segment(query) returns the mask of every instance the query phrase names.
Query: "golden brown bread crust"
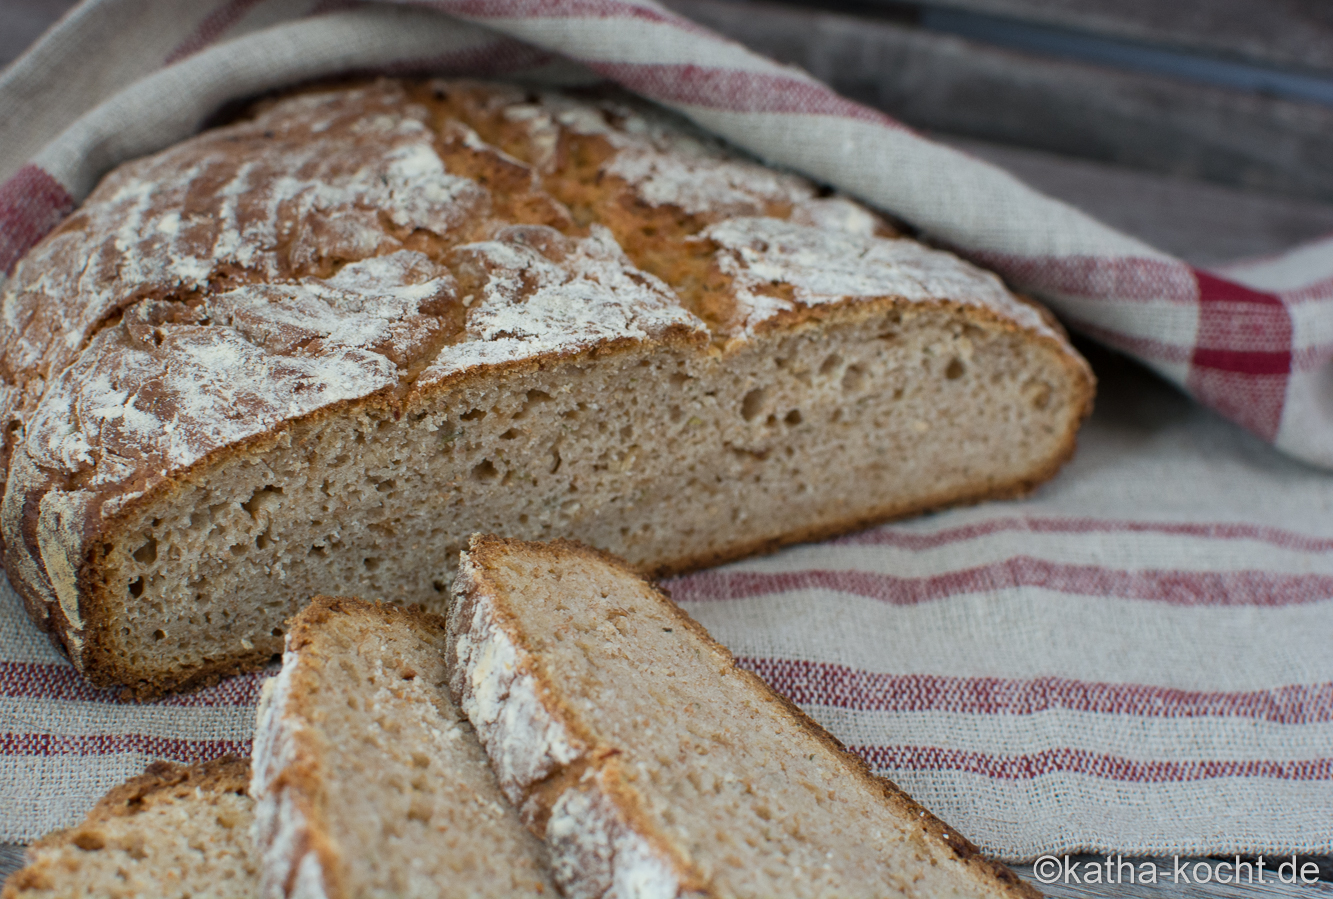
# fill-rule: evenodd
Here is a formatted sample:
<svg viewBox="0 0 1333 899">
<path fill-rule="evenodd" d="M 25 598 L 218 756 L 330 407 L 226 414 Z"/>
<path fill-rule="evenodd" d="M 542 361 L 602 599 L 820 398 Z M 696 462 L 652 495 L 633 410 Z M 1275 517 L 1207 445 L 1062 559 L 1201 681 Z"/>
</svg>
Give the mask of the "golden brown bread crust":
<svg viewBox="0 0 1333 899">
<path fill-rule="evenodd" d="M 807 734 L 830 749 L 842 761 L 848 776 L 869 785 L 882 796 L 896 820 L 912 822 L 925 834 L 948 848 L 953 858 L 975 873 L 980 880 L 993 882 L 1014 899 L 1040 899 L 1042 894 L 1002 864 L 981 856 L 978 848 L 887 779 L 874 775 L 867 764 L 787 698 L 778 693 L 754 673 L 738 666 L 731 651 L 711 637 L 707 630 L 672 601 L 669 593 L 619 557 L 575 541 L 565 540 L 537 543 L 489 535 L 474 535 L 466 551 L 471 565 L 482 579 L 505 556 L 516 553 L 556 560 L 572 555 L 595 564 L 610 566 L 638 579 L 661 598 L 663 607 L 677 622 L 720 657 L 733 672 L 749 684 L 758 700 L 776 707 Z M 589 754 L 529 790 L 527 795 L 540 809 L 530 821 L 534 832 L 543 834 L 550 805 L 571 785 L 587 778 L 587 768 L 600 768 L 603 787 L 614 793 L 623 812 L 666 858 L 677 857 L 677 850 L 661 837 L 640 808 L 635 792 L 621 776 L 613 748 L 600 746 L 595 737 L 580 726 L 581 718 L 550 685 L 549 676 L 541 668 L 540 656 L 526 639 L 514 613 L 507 607 L 503 591 L 485 588 L 489 616 L 533 663 L 537 694 L 545 707 Z M 479 589 L 469 590 L 463 586 L 450 617 L 456 622 L 471 620 L 471 607 L 479 600 Z M 683 860 L 676 858 L 682 893 L 706 889 Z M 459 664 L 453 638 L 448 652 L 451 669 Z"/>
<path fill-rule="evenodd" d="M 956 490 L 858 512 L 844 520 L 651 563 L 654 574 L 676 573 L 934 508 L 1022 494 L 1053 474 L 1074 450 L 1077 427 L 1092 405 L 1092 375 L 1045 313 L 1005 294 L 993 303 L 886 296 L 804 302 L 790 285 L 749 284 L 725 263 L 737 250 L 717 228 L 738 221 L 817 221 L 832 214 L 858 216 L 866 234 L 892 234 L 887 223 L 796 178 L 705 153 L 691 163 L 699 191 L 673 180 L 671 153 L 622 142 L 616 104 L 586 107 L 487 85 L 381 82 L 329 100 L 321 92 L 260 108 L 259 115 L 112 172 L 82 207 L 22 262 L 4 296 L 6 319 L 19 325 L 0 334 L 0 411 L 6 418 L 7 489 L 0 519 L 6 570 L 32 616 L 98 685 L 124 684 L 138 699 L 198 687 L 270 659 L 266 647 L 216 658 L 168 678 L 146 677 L 113 647 L 111 552 L 127 521 L 155 502 L 186 490 L 199 473 L 230 459 L 256 458 L 280 444 L 296 425 L 369 410 L 400 418 L 452 389 L 569 362 L 657 346 L 727 354 L 744 343 L 875 314 L 895 305 L 938 308 L 995 331 L 1019 333 L 1054 350 L 1075 398 L 1056 452 L 1037 462 L 1028 476 L 996 486 Z M 596 245 L 596 227 L 608 227 L 636 267 L 672 284 L 674 304 L 637 335 L 579 339 L 470 369 L 433 370 L 440 353 L 467 344 L 478 312 L 468 305 L 472 284 L 450 255 L 517 222 L 527 230 L 513 240 L 550 241 L 531 227 L 555 229 L 579 247 Z M 324 312 L 293 318 L 291 309 L 319 303 L 365 316 L 375 334 L 362 340 L 337 337 Z M 232 401 L 233 384 L 211 385 L 215 371 L 185 365 L 203 353 L 245 355 L 233 369 L 257 374 Z M 132 266 L 116 247 L 126 220 L 140 223 Z M 642 196 L 665 185 L 681 194 L 646 204 Z M 669 127 L 654 125 L 663 147 L 680 140 Z M 379 133 L 365 124 L 387 118 L 397 123 Z M 172 427 L 182 439 L 143 436 Z M 379 180 L 363 178 L 359 167 L 386 172 Z M 274 184 L 308 185 L 283 196 Z M 590 108 L 606 121 L 585 122 Z"/>
<path fill-rule="evenodd" d="M 103 849 L 107 839 L 99 825 L 115 819 L 134 817 L 159 805 L 194 799 L 200 795 L 232 794 L 248 798 L 250 764 L 248 759 L 227 756 L 212 761 L 188 766 L 168 761 L 154 761 L 143 773 L 112 789 L 89 811 L 83 822 L 76 826 L 48 834 L 32 844 L 29 850 L 32 861 L 25 867 L 13 873 L 4 884 L 3 899 L 14 899 L 24 891 L 48 889 L 66 875 L 52 868 L 60 862 L 57 856 L 36 857 L 40 850 L 74 846 L 84 850 Z"/>
<path fill-rule="evenodd" d="M 114 818 L 134 816 L 158 803 L 186 797 L 196 792 L 246 794 L 250 777 L 250 763 L 248 759 L 232 756 L 226 756 L 207 762 L 189 765 L 163 760 L 152 762 L 143 773 L 112 789 L 90 810 L 84 823 L 78 827 L 50 834 L 38 841 L 34 846 L 54 845 L 76 841 L 81 828 Z"/>
</svg>

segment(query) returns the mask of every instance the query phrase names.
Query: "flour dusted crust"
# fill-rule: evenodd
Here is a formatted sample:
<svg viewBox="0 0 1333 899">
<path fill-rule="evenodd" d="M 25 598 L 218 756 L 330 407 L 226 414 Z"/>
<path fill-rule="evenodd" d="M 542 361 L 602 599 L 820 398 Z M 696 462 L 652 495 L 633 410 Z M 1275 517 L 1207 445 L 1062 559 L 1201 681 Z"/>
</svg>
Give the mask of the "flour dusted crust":
<svg viewBox="0 0 1333 899">
<path fill-rule="evenodd" d="M 648 767 L 672 765 L 671 758 L 625 758 L 621 747 L 598 741 L 568 699 L 584 688 L 570 672 L 553 670 L 538 644 L 574 640 L 574 635 L 536 630 L 523 621 L 507 593 L 515 576 L 511 561 L 520 556 L 551 578 L 541 601 L 557 605 L 578 599 L 561 593 L 557 566 L 604 567 L 640 579 L 622 560 L 571 541 L 542 544 L 476 534 L 462 559 L 449 618 L 448 661 L 451 693 L 472 722 L 509 799 L 519 807 L 530 828 L 547 840 L 555 882 L 567 896 L 592 899 L 634 896 L 669 899 L 720 894 L 653 819 L 634 785 Z M 915 838 L 934 843 L 968 886 L 961 894 L 1039 899 L 1039 894 L 1003 866 L 982 858 L 975 846 L 887 781 L 879 778 L 813 720 L 755 676 L 738 668 L 731 654 L 657 588 L 643 584 L 660 598 L 674 629 L 689 633 L 701 656 L 746 680 L 753 704 L 774 706 L 797 729 L 841 758 L 842 776 L 868 784 L 885 817 L 904 822 Z M 611 652 L 630 652 L 643 667 L 643 678 L 659 683 L 670 666 L 656 658 L 637 656 L 651 649 L 633 642 Z M 710 709 L 694 709 L 698 727 L 710 727 Z M 635 727 L 664 726 L 656 721 L 635 723 Z M 599 708 L 598 714 L 615 715 L 617 711 Z M 728 821 L 711 825 L 726 831 Z M 872 893 L 877 885 L 859 884 Z"/>
<path fill-rule="evenodd" d="M 485 553 L 484 538 L 474 538 L 471 552 L 462 557 L 451 610 L 448 655 L 451 693 L 474 726 L 508 800 L 520 809 L 528 826 L 546 840 L 551 853 L 552 878 L 566 895 L 575 897 L 628 896 L 668 899 L 695 894 L 693 879 L 683 861 L 665 845 L 636 830 L 632 820 L 633 798 L 625 795 L 615 760 L 598 756 L 597 748 L 567 720 L 543 686 L 530 655 L 506 623 L 497 598 L 473 560 Z"/>
<path fill-rule="evenodd" d="M 700 360 L 729 358 L 760 342 L 823 322 L 898 310 L 942 315 L 1049 347 L 1060 359 L 1074 400 L 1057 449 L 1017 480 L 857 514 L 847 519 L 647 562 L 654 569 L 684 570 L 942 503 L 1019 492 L 1051 475 L 1072 450 L 1075 430 L 1091 399 L 1091 376 L 1057 327 L 987 272 L 905 239 L 875 213 L 789 173 L 773 171 L 642 105 L 463 82 L 382 82 L 270 100 L 253 115 L 112 171 L 74 214 L 22 259 L 0 296 L 0 413 L 6 425 L 0 466 L 7 478 L 0 519 L 6 569 L 35 621 L 53 633 L 75 664 L 98 683 L 133 683 L 140 696 L 200 683 L 268 659 L 273 637 L 170 676 L 140 674 L 114 650 L 110 612 L 126 591 L 111 569 L 116 543 L 139 511 L 193 486 L 211 466 L 286 450 L 295 427 L 339 416 L 416 414 L 444 391 L 558 363 L 660 347 Z M 762 460 L 770 450 L 738 444 L 736 450 Z"/>
</svg>

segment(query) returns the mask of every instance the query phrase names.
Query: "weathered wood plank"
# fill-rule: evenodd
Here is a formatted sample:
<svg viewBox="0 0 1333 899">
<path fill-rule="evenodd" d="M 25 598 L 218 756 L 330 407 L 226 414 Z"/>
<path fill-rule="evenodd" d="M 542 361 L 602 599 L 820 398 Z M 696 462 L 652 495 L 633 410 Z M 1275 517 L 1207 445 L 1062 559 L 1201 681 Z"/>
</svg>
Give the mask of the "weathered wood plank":
<svg viewBox="0 0 1333 899">
<path fill-rule="evenodd" d="M 1279 67 L 1333 71 L 1333 6 L 1323 0 L 1208 0 L 1204 2 L 1162 2 L 1158 0 L 1118 0 L 1112 4 L 1101 0 L 913 0 L 921 6 L 963 10 L 1050 25 L 1120 39 L 1179 48 L 1185 50 Z M 880 5 L 874 0 L 867 0 L 867 5 Z"/>
<path fill-rule="evenodd" d="M 0 0 L 0 69 L 23 53 L 38 37 L 67 11 L 75 5 L 76 0 Z"/>
<path fill-rule="evenodd" d="M 801 66 L 846 95 L 880 108 L 913 126 L 1227 184 L 1333 201 L 1333 153 L 1328 153 L 1328 135 L 1333 133 L 1333 108 L 1010 51 L 902 25 L 889 20 L 823 12 L 772 3 L 735 0 L 666 0 L 667 5 L 772 57 Z"/>
</svg>

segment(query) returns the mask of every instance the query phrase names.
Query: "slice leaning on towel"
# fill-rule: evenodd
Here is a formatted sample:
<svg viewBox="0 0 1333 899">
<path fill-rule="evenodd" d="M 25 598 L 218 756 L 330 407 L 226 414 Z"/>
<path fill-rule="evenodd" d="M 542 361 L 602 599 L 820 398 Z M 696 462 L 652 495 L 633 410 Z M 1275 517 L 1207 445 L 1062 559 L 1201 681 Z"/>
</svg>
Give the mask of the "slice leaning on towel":
<svg viewBox="0 0 1333 899">
<path fill-rule="evenodd" d="M 525 538 L 575 537 L 662 575 L 947 504 L 1021 493 L 1052 474 L 1069 455 L 1092 394 L 1091 374 L 1050 319 L 988 274 L 949 255 L 900 238 L 866 208 L 739 157 L 674 121 L 616 100 L 585 101 L 478 83 L 384 81 L 270 100 L 250 117 L 114 170 L 73 215 L 22 259 L 5 288 L 0 326 L 0 409 L 5 417 L 6 490 L 0 514 L 7 572 L 33 614 L 95 684 L 125 684 L 144 698 L 261 664 L 281 649 L 283 622 L 313 594 L 392 596 L 442 611 L 457 554 L 471 532 L 494 531 Z"/>
<path fill-rule="evenodd" d="M 454 895 L 477 897 L 553 896 L 542 844 L 526 831 L 503 797 L 471 727 L 449 697 L 445 667 L 445 622 L 436 616 L 353 599 L 317 598 L 292 621 L 281 674 L 266 684 L 256 727 L 251 792 L 256 801 L 256 834 L 263 863 L 263 895 L 341 899 L 370 896 L 433 897 L 446 885 Z"/>
<path fill-rule="evenodd" d="M 1039 895 L 1003 866 L 984 860 L 969 842 L 847 752 L 822 728 L 748 672 L 663 593 L 618 560 L 565 540 L 546 545 L 476 536 L 464 557 L 449 618 L 450 687 L 485 747 L 504 792 L 549 846 L 554 881 L 571 897 L 800 897 L 957 896 L 1034 899 Z"/>
<path fill-rule="evenodd" d="M 282 673 L 265 684 L 251 764 L 229 759 L 187 769 L 163 762 L 104 797 L 81 826 L 45 838 L 5 886 L 4 899 L 57 899 L 82 895 L 196 897 L 552 896 L 556 888 L 572 899 L 806 896 L 1005 899 L 1036 899 L 1036 893 L 848 754 L 827 733 L 745 671 L 694 622 L 622 562 L 574 543 L 541 544 L 475 537 L 465 561 L 453 620 L 355 599 L 316 599 L 291 622 Z"/>
</svg>

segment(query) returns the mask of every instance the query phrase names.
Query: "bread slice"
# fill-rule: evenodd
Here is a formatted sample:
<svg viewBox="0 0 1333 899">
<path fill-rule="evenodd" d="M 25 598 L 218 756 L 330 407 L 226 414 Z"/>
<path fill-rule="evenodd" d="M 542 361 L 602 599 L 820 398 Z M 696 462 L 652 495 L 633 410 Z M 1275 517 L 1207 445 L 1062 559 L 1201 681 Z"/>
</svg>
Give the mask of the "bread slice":
<svg viewBox="0 0 1333 899">
<path fill-rule="evenodd" d="M 555 882 L 570 897 L 636 896 L 801 897 L 963 896 L 1031 899 L 1039 895 L 1004 867 L 981 858 L 970 843 L 848 753 L 829 734 L 747 671 L 662 593 L 619 560 L 571 542 L 540 544 L 476 536 L 463 558 L 450 617 L 450 688 L 476 728 L 506 793 L 550 847 Z"/>
<path fill-rule="evenodd" d="M 282 672 L 265 686 L 255 738 L 253 783 L 264 895 L 343 897 L 553 896 L 541 843 L 525 830 L 498 787 L 472 729 L 448 696 L 444 666 L 445 623 L 438 617 L 358 600 L 319 598 L 292 621 Z"/>
<path fill-rule="evenodd" d="M 471 83 L 384 81 L 299 94 L 111 173 L 73 216 L 20 262 L 0 299 L 0 411 L 9 469 L 0 519 L 7 571 L 32 613 L 97 685 L 125 684 L 143 698 L 263 664 L 281 650 L 284 622 L 314 594 L 386 595 L 442 612 L 458 554 L 474 531 L 529 539 L 578 538 L 658 574 L 682 571 L 948 504 L 1019 494 L 1052 475 L 1069 455 L 1092 394 L 1091 373 L 1050 318 L 987 273 L 951 255 L 899 237 L 872 211 L 788 173 L 775 172 L 642 105 Z"/>
<path fill-rule="evenodd" d="M 12 874 L 4 884 L 3 899 L 70 899 L 93 896 L 108 899 L 241 899 L 257 895 L 260 869 L 251 838 L 252 803 L 246 792 L 250 771 L 249 761 L 230 758 L 188 767 L 168 762 L 154 762 L 145 773 L 108 792 L 78 826 L 47 835 L 28 849 L 28 865 Z"/>
</svg>

